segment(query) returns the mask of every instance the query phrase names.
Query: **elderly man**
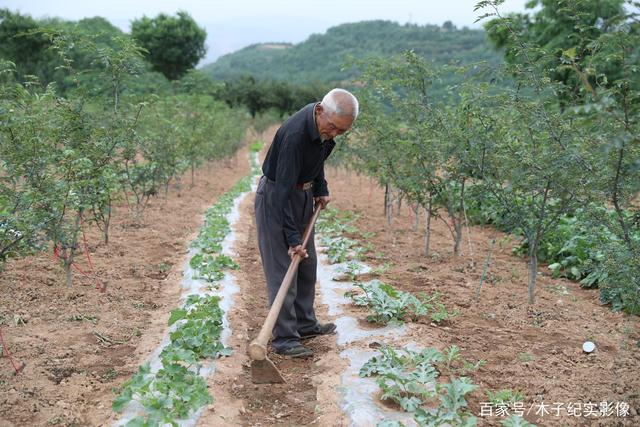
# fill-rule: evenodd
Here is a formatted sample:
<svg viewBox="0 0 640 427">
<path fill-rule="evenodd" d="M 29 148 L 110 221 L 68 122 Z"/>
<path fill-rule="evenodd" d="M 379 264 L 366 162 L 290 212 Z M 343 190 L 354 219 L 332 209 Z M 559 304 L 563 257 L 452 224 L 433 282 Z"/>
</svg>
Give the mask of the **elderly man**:
<svg viewBox="0 0 640 427">
<path fill-rule="evenodd" d="M 309 104 L 293 115 L 278 129 L 262 166 L 263 173 L 256 192 L 255 209 L 259 248 L 268 289 L 269 303 L 272 304 L 294 254 L 298 254 L 303 258 L 286 297 L 273 331 L 272 346 L 276 353 L 293 357 L 311 356 L 314 352 L 300 343 L 302 339 L 333 333 L 337 327 L 332 323 L 321 324 L 316 320 L 314 305 L 317 259 L 312 235 L 307 249 L 302 247 L 302 234 L 313 213 L 314 201 L 325 207 L 330 201 L 329 193 L 324 174 L 324 162 L 335 146 L 334 138 L 346 132 L 351 126 L 358 114 L 358 101 L 351 93 L 342 89 L 333 89 L 323 98 L 322 102 Z"/>
</svg>

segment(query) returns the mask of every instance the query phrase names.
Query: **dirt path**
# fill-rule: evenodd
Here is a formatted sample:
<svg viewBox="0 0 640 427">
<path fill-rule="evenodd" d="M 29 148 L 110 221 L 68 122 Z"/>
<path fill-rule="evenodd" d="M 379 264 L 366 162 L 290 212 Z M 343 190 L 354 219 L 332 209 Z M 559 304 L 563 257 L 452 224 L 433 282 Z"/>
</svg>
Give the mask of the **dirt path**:
<svg viewBox="0 0 640 427">
<path fill-rule="evenodd" d="M 212 407 L 199 421 L 199 426 L 226 425 L 271 425 L 276 424 L 301 425 L 313 423 L 322 413 L 324 404 L 318 397 L 320 377 L 335 378 L 340 372 L 339 367 L 327 364 L 324 355 L 335 354 L 335 340 L 330 337 L 315 338 L 308 343 L 317 356 L 307 359 L 287 359 L 274 354 L 268 355 L 285 377 L 286 384 L 264 385 L 254 385 L 251 380 L 248 357 L 246 353 L 248 343 L 258 332 L 267 313 L 266 290 L 264 286 L 264 277 L 256 245 L 256 234 L 253 219 L 253 195 L 244 199 L 241 208 L 241 218 L 238 224 L 237 246 L 240 269 L 236 276 L 240 289 L 229 317 L 233 335 L 230 344 L 235 352 L 233 356 L 217 362 L 217 372 L 210 378 L 209 383 L 213 390 L 215 402 Z M 319 310 L 318 315 L 324 317 L 323 310 Z"/>
<path fill-rule="evenodd" d="M 337 408 L 335 388 L 339 383 L 339 376 L 345 365 L 337 355 L 335 337 L 318 337 L 306 342 L 315 354 L 311 359 L 289 359 L 272 353 L 268 356 L 276 365 L 286 380 L 286 384 L 256 385 L 251 382 L 250 366 L 247 350 L 248 343 L 256 336 L 268 312 L 264 276 L 258 252 L 253 203 L 255 193 L 250 193 L 240 205 L 241 216 L 235 227 L 237 238 L 235 248 L 238 254 L 236 259 L 240 268 L 235 274 L 240 291 L 234 296 L 234 306 L 229 314 L 232 336 L 228 344 L 234 349 L 234 355 L 216 362 L 216 373 L 208 379 L 214 398 L 214 403 L 206 409 L 199 421 L 198 426 L 243 425 L 306 425 L 310 424 L 343 425 L 344 415 Z M 317 304 L 317 316 L 323 321 L 328 318 L 324 306 Z M 321 299 L 317 288 L 317 302 Z"/>
</svg>

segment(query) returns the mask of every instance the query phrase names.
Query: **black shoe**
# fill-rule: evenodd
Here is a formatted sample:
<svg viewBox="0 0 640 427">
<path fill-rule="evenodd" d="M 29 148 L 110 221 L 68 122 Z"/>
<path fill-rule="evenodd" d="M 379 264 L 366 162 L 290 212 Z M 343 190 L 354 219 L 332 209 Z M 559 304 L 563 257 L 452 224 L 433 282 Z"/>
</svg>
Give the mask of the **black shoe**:
<svg viewBox="0 0 640 427">
<path fill-rule="evenodd" d="M 336 329 L 336 325 L 333 323 L 326 323 L 324 324 L 318 324 L 316 328 L 309 332 L 300 334 L 301 339 L 308 339 L 323 335 L 327 335 L 335 333 Z"/>
<path fill-rule="evenodd" d="M 288 356 L 293 358 L 304 357 L 309 357 L 313 355 L 313 350 L 299 344 L 292 347 L 289 347 L 284 349 L 280 349 L 275 351 L 276 353 L 284 356 Z"/>
</svg>

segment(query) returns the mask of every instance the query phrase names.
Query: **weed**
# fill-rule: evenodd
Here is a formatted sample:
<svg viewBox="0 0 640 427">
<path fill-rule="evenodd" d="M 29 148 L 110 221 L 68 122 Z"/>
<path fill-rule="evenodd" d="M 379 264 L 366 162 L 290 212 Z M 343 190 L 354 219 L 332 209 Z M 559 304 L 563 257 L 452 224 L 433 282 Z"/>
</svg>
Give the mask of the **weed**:
<svg viewBox="0 0 640 427">
<path fill-rule="evenodd" d="M 161 262 L 158 266 L 158 270 L 163 274 L 167 272 L 171 269 L 171 263 L 163 262 Z"/>
<path fill-rule="evenodd" d="M 507 405 L 512 406 L 515 402 L 524 402 L 524 394 L 520 391 L 514 391 L 511 389 L 502 389 L 494 392 L 487 390 L 488 401 L 494 405 Z"/>
<path fill-rule="evenodd" d="M 99 319 L 98 317 L 93 315 L 80 314 L 76 314 L 70 316 L 65 319 L 68 321 L 89 321 L 95 325 Z"/>
<path fill-rule="evenodd" d="M 526 352 L 521 352 L 517 354 L 517 358 L 519 361 L 524 363 L 533 361 L 534 360 L 534 356 L 530 353 Z"/>
<path fill-rule="evenodd" d="M 558 285 L 547 285 L 547 288 L 549 291 L 562 296 L 566 295 L 570 295 L 570 294 L 569 290 L 565 286 L 561 284 L 556 284 Z"/>
<path fill-rule="evenodd" d="M 116 370 L 112 367 L 110 367 L 102 376 L 102 378 L 108 381 L 110 381 L 116 378 L 117 378 L 118 374 Z"/>
</svg>

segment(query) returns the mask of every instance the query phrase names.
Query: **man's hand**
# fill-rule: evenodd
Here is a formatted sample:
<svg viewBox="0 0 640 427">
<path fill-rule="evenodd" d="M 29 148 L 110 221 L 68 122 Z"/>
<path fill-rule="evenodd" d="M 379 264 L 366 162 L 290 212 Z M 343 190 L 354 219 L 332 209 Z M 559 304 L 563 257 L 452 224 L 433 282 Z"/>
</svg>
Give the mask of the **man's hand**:
<svg viewBox="0 0 640 427">
<path fill-rule="evenodd" d="M 288 253 L 291 259 L 293 259 L 294 255 L 298 254 L 302 259 L 308 258 L 309 254 L 308 256 L 307 250 L 301 245 L 297 245 L 299 246 L 291 247 L 289 248 Z"/>
<path fill-rule="evenodd" d="M 322 209 L 326 208 L 328 204 L 329 204 L 331 200 L 330 196 L 320 196 L 318 197 L 314 197 L 314 202 L 319 203 L 320 203 Z"/>
</svg>

